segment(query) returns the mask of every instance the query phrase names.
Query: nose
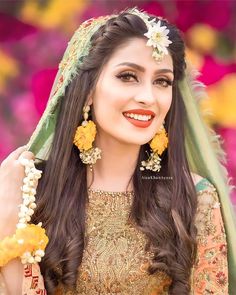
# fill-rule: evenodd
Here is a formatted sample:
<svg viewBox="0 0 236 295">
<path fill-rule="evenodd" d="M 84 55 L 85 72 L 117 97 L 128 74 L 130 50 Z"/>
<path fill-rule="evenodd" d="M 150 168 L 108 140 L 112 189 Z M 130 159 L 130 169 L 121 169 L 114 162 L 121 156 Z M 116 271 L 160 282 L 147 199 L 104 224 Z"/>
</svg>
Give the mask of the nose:
<svg viewBox="0 0 236 295">
<path fill-rule="evenodd" d="M 135 101 L 142 104 L 149 105 L 153 105 L 155 103 L 156 99 L 154 91 L 153 86 L 152 84 L 147 83 L 144 85 L 145 84 L 141 85 L 140 86 L 135 96 Z"/>
</svg>

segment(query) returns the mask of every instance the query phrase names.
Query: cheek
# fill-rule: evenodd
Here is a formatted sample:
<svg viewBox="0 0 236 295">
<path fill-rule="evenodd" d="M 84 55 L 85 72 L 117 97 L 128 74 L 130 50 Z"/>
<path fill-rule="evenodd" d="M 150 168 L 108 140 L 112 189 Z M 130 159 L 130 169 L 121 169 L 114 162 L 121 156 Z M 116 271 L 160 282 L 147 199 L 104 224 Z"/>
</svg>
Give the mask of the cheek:
<svg viewBox="0 0 236 295">
<path fill-rule="evenodd" d="M 96 93 L 94 103 L 95 103 L 95 107 L 99 110 L 100 114 L 102 111 L 104 114 L 108 112 L 109 113 L 119 113 L 123 111 L 128 97 L 127 91 L 126 91 L 119 85 L 113 80 L 111 79 L 99 87 L 98 91 Z"/>
<path fill-rule="evenodd" d="M 108 122 L 112 122 L 117 121 L 117 120 L 122 113 L 125 103 L 124 94 L 121 93 L 116 87 L 112 87 L 112 85 L 108 83 L 109 87 L 103 87 L 99 89 L 96 93 L 93 100 L 93 104 L 95 117 L 97 122 L 102 126 Z"/>
<path fill-rule="evenodd" d="M 166 93 L 162 95 L 162 96 L 159 100 L 159 105 L 160 111 L 162 114 L 166 114 L 170 108 L 172 101 L 172 90 L 171 90 Z"/>
</svg>

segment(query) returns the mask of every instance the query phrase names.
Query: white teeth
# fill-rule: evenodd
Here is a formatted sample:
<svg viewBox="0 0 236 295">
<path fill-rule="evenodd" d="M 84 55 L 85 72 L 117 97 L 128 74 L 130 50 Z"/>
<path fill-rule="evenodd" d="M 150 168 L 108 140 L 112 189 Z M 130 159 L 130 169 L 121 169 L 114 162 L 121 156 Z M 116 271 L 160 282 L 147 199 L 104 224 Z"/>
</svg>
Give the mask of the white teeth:
<svg viewBox="0 0 236 295">
<path fill-rule="evenodd" d="M 151 119 L 151 115 L 141 115 L 130 113 L 128 113 L 124 114 L 128 117 L 133 118 L 137 120 L 143 121 L 147 121 Z"/>
</svg>

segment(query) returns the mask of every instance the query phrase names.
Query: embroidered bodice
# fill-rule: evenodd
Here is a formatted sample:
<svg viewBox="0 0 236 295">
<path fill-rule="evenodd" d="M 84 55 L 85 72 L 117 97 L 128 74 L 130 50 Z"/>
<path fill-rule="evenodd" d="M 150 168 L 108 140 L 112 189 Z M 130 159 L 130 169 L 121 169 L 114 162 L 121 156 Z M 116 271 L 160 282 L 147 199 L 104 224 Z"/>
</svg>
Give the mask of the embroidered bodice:
<svg viewBox="0 0 236 295">
<path fill-rule="evenodd" d="M 153 253 L 145 252 L 146 238 L 135 226 L 128 222 L 128 217 L 133 196 L 133 192 L 117 193 L 89 190 L 89 203 L 87 209 L 87 221 L 86 219 L 88 241 L 84 251 L 82 263 L 79 270 L 79 274 L 77 284 L 77 293 L 69 292 L 63 292 L 62 294 L 70 295 L 75 294 L 88 295 L 105 295 L 109 294 L 116 295 L 167 295 L 171 279 L 167 274 L 160 272 L 153 275 L 148 275 L 147 268 Z M 226 246 L 224 229 L 220 213 L 220 206 L 217 193 L 214 187 L 205 178 L 196 185 L 198 200 L 198 205 L 196 219 L 196 225 L 198 229 L 198 234 L 197 238 L 198 244 L 197 261 L 192 270 L 191 283 L 192 290 L 191 294 L 199 294 L 203 295 L 208 294 L 223 295 L 227 295 L 227 269 Z"/>
<path fill-rule="evenodd" d="M 136 227 L 128 222 L 128 216 L 133 196 L 133 192 L 119 193 L 113 193 L 89 190 L 89 201 L 87 209 L 86 228 L 87 243 L 84 250 L 82 263 L 79 269 L 76 292 L 66 291 L 60 286 L 54 295 L 73 295 L 77 294 L 84 295 L 134 295 L 167 295 L 169 286 L 171 283 L 171 278 L 161 271 L 151 276 L 147 274 L 147 266 L 152 254 L 145 252 L 144 248 L 146 243 L 146 239 Z M 197 240 L 198 244 L 197 253 L 197 260 L 192 269 L 191 282 L 191 295 L 224 295 L 228 294 L 227 243 L 220 208 L 217 192 L 213 185 L 206 179 L 202 179 L 196 186 L 198 201 L 197 215 L 195 221 L 198 231 Z M 46 291 L 43 286 L 43 279 L 38 265 L 26 265 L 23 282 L 22 295 L 33 295 L 37 294 L 46 295 Z"/>
<path fill-rule="evenodd" d="M 93 191 L 89 190 L 89 204 L 87 210 L 87 229 L 88 243 L 83 258 L 82 264 L 79 271 L 79 275 L 77 287 L 78 294 L 88 294 L 92 295 L 99 294 L 120 294 L 124 295 L 129 294 L 143 295 L 150 294 L 155 290 L 164 295 L 171 280 L 165 273 L 160 273 L 150 276 L 147 273 L 148 262 L 151 257 L 151 253 L 145 253 L 144 249 L 146 242 L 144 235 L 133 225 L 128 221 L 128 217 L 133 197 L 133 192 L 119 193 L 112 193 L 100 191 Z"/>
</svg>

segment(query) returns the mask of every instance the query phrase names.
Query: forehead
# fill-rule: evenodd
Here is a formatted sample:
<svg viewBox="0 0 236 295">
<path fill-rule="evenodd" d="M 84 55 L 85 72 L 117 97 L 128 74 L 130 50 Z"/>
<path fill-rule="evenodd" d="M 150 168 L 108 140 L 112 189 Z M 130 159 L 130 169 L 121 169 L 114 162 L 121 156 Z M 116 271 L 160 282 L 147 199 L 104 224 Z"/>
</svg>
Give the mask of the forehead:
<svg viewBox="0 0 236 295">
<path fill-rule="evenodd" d="M 157 62 L 152 56 L 153 51 L 153 47 L 147 46 L 147 39 L 137 38 L 132 38 L 124 43 L 124 44 L 115 50 L 108 61 L 106 65 L 107 68 L 113 67 L 120 63 L 124 62 L 128 62 L 135 63 L 151 70 L 155 70 L 163 68 L 167 68 L 173 71 L 173 63 L 172 58 L 170 54 L 164 56 L 163 60 L 161 62 Z"/>
</svg>

